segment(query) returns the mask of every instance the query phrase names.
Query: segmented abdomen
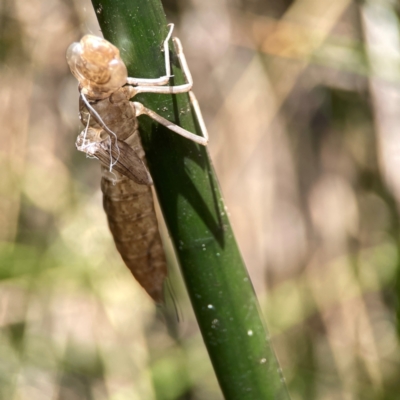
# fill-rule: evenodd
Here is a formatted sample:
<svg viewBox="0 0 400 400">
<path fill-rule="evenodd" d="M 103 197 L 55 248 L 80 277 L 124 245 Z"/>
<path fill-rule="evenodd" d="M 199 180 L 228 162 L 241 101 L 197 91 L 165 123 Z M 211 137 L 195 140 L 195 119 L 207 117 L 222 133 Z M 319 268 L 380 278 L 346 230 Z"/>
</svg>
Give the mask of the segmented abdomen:
<svg viewBox="0 0 400 400">
<path fill-rule="evenodd" d="M 105 169 L 101 185 L 103 193 L 103 203 L 110 229 L 113 235 L 116 246 L 124 261 L 135 277 L 153 299 L 160 304 L 163 300 L 163 283 L 167 273 L 166 263 L 154 208 L 151 187 L 146 185 L 140 185 L 116 172 L 110 173 Z"/>
<path fill-rule="evenodd" d="M 152 298 L 158 303 L 163 303 L 163 283 L 167 275 L 167 268 L 155 211 L 151 186 L 144 184 L 140 184 L 119 173 L 114 168 L 111 173 L 103 164 L 102 169 L 103 175 L 101 186 L 103 194 L 103 205 L 116 246 L 123 260 L 134 276 Z M 137 120 L 132 120 L 131 132 L 134 131 L 125 141 L 143 161 L 145 157 L 137 128 Z"/>
</svg>

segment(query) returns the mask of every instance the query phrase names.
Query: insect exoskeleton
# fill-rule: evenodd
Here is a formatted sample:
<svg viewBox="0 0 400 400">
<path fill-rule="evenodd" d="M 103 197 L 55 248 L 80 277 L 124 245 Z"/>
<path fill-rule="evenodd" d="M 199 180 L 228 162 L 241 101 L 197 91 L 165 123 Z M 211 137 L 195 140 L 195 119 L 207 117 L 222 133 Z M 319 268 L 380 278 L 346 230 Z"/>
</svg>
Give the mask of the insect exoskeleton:
<svg viewBox="0 0 400 400">
<path fill-rule="evenodd" d="M 70 45 L 67 51 L 67 61 L 73 74 L 78 80 L 86 95 L 99 99 L 108 97 L 112 93 L 125 84 L 128 76 L 126 67 L 120 56 L 119 49 L 104 39 L 91 35 L 85 35 L 79 42 L 75 42 Z"/>
<path fill-rule="evenodd" d="M 118 48 L 102 38 L 90 35 L 84 36 L 80 42 L 74 43 L 67 50 L 67 60 L 71 71 L 79 82 L 80 99 L 79 103 L 80 119 L 84 127 L 76 142 L 77 149 L 100 160 L 103 174 L 102 185 L 104 207 L 116 246 L 126 264 L 138 281 L 158 304 L 163 302 L 163 284 L 167 274 L 167 268 L 153 203 L 151 186 L 153 182 L 146 165 L 145 156 L 139 134 L 137 117 L 144 114 L 176 133 L 198 144 L 206 145 L 208 140 L 207 131 L 196 99 L 191 90 L 193 82 L 180 42 L 177 38 L 173 39 L 175 50 L 187 83 L 176 86 L 168 86 L 171 75 L 171 70 L 168 43 L 171 37 L 173 26 L 171 26 L 163 45 L 165 76 L 150 78 L 127 77 L 127 69 L 121 58 Z M 141 103 L 129 101 L 138 93 L 156 93 L 169 95 L 188 92 L 202 135 L 201 137 L 164 118 Z"/>
</svg>

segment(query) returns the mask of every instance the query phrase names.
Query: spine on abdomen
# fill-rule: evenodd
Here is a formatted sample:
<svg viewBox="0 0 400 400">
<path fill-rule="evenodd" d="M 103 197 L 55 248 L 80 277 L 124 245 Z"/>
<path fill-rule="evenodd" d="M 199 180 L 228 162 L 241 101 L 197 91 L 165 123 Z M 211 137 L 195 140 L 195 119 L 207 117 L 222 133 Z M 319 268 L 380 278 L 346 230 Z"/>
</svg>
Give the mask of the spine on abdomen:
<svg viewBox="0 0 400 400">
<path fill-rule="evenodd" d="M 153 196 L 150 186 L 138 184 L 115 171 L 111 173 L 103 167 L 103 176 L 101 186 L 103 194 L 103 203 L 110 229 L 114 238 L 115 244 L 125 263 L 137 280 L 157 303 L 163 303 L 163 283 L 167 275 L 166 261 L 157 222 L 153 201 Z"/>
</svg>

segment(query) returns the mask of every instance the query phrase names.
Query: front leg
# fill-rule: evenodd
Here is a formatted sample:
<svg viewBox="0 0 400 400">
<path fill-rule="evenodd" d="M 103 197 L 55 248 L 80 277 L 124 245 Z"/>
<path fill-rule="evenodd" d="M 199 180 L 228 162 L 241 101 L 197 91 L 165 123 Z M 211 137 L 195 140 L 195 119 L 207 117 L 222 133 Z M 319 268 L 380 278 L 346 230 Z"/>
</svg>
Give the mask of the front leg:
<svg viewBox="0 0 400 400">
<path fill-rule="evenodd" d="M 139 93 L 147 93 L 170 94 L 174 94 L 185 93 L 190 91 L 193 85 L 193 80 L 185 57 L 180 40 L 177 38 L 173 38 L 174 45 L 177 57 L 184 76 L 187 83 L 181 85 L 175 86 L 127 86 L 130 94 L 130 98 L 132 98 Z"/>
<path fill-rule="evenodd" d="M 166 75 L 159 78 L 151 79 L 139 78 L 127 77 L 127 85 L 140 86 L 138 85 L 147 86 L 160 86 L 165 85 L 168 83 L 171 76 L 170 60 L 169 45 L 169 41 L 171 37 L 174 28 L 174 24 L 169 24 L 170 29 L 166 38 L 164 41 L 163 47 L 165 64 Z"/>
</svg>

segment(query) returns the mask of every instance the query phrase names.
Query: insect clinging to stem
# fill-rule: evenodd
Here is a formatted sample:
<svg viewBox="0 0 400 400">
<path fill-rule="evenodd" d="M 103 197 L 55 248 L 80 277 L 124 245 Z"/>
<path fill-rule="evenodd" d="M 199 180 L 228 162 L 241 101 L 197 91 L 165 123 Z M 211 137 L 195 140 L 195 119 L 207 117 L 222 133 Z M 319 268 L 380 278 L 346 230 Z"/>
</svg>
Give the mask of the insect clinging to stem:
<svg viewBox="0 0 400 400">
<path fill-rule="evenodd" d="M 166 75 L 153 79 L 128 77 L 126 67 L 120 56 L 119 49 L 104 39 L 87 34 L 78 42 L 71 44 L 67 51 L 67 61 L 72 73 L 78 79 L 80 96 L 79 101 L 80 118 L 84 128 L 77 138 L 76 145 L 78 150 L 98 159 L 101 163 L 102 173 L 101 187 L 103 194 L 103 204 L 116 246 L 125 263 L 138 281 L 157 303 L 163 303 L 163 284 L 167 274 L 166 263 L 154 208 L 151 186 L 153 182 L 145 163 L 145 155 L 141 143 L 138 130 L 138 116 L 144 114 L 178 134 L 201 145 L 207 145 L 208 136 L 198 103 L 191 90 L 193 82 L 179 39 L 173 38 L 174 49 L 186 81 L 184 85 L 168 86 L 171 75 L 169 52 L 169 43 L 173 29 L 172 23 L 163 45 Z M 196 135 L 169 121 L 146 107 L 141 103 L 129 100 L 140 93 L 150 93 L 169 94 L 188 93 L 202 136 Z"/>
</svg>

